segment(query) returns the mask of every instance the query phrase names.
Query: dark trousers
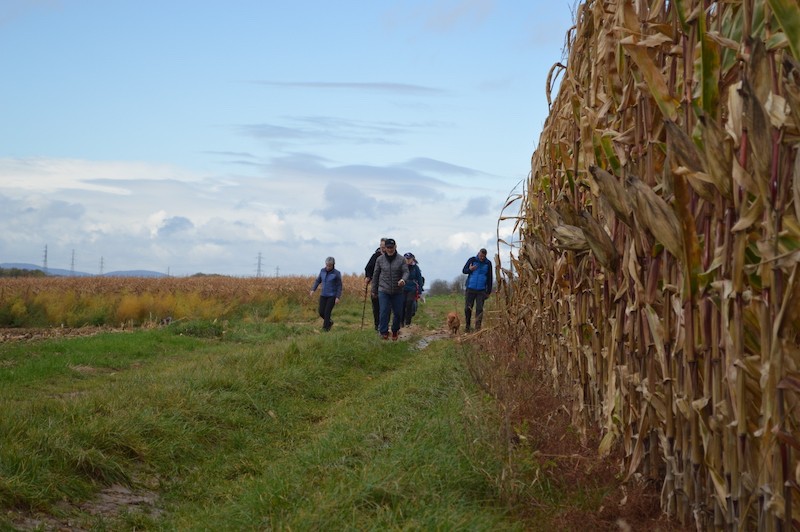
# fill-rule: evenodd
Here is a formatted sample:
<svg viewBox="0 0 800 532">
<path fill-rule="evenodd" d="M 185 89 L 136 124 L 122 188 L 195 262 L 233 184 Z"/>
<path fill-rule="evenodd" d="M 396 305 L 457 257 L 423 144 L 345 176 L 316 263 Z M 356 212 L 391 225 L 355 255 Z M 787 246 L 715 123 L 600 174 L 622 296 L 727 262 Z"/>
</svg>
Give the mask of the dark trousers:
<svg viewBox="0 0 800 532">
<path fill-rule="evenodd" d="M 403 321 L 406 326 L 410 326 L 412 319 L 414 315 L 415 311 L 416 292 L 410 291 L 406 291 L 405 294 L 404 308 L 403 317 Z"/>
<path fill-rule="evenodd" d="M 375 330 L 379 330 L 380 320 L 380 304 L 378 296 L 371 299 L 372 310 L 374 321 L 374 326 Z"/>
<path fill-rule="evenodd" d="M 378 295 L 380 303 L 380 318 L 379 331 L 382 335 L 389 333 L 389 318 L 391 313 L 392 319 L 391 330 L 393 334 L 398 332 L 400 328 L 404 302 L 404 293 L 390 294 L 380 291 Z"/>
<path fill-rule="evenodd" d="M 476 330 L 480 330 L 482 322 L 484 303 L 488 296 L 484 290 L 480 290 L 466 289 L 465 298 L 465 324 L 467 332 L 471 330 L 471 321 L 472 307 L 476 306 Z"/>
<path fill-rule="evenodd" d="M 335 304 L 335 296 L 321 296 L 319 300 L 319 306 L 318 311 L 319 315 L 323 320 L 323 330 L 328 331 L 333 324 L 331 317 L 332 311 Z"/>
</svg>

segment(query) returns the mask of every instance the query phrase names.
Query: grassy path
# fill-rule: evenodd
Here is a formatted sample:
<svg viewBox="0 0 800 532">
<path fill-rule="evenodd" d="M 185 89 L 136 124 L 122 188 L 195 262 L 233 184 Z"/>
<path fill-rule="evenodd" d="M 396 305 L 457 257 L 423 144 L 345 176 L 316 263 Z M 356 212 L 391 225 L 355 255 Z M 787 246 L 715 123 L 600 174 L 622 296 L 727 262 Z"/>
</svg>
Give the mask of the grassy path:
<svg viewBox="0 0 800 532">
<path fill-rule="evenodd" d="M 509 517 L 499 500 L 496 482 L 504 466 L 493 405 L 475 388 L 464 366 L 462 347 L 449 340 L 434 341 L 421 350 L 416 338 L 389 344 L 352 324 L 361 318 L 357 308 L 341 315 L 343 326 L 323 336 L 307 325 L 229 324 L 222 340 L 199 338 L 170 329 L 23 344 L 0 344 L 0 409 L 10 414 L 0 417 L 0 529 L 160 529 L 427 530 L 434 529 L 511 530 L 531 527 Z M 111 492 L 120 495 L 116 504 L 98 504 Z"/>
</svg>

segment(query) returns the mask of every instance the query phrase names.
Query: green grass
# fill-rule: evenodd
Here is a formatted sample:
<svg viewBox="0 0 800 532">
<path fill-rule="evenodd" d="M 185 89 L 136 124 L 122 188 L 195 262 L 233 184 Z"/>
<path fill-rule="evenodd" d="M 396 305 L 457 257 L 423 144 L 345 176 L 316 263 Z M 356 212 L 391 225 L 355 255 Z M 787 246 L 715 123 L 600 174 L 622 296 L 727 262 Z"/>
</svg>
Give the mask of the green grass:
<svg viewBox="0 0 800 532">
<path fill-rule="evenodd" d="M 77 523 L 93 529 L 184 529 L 475 530 L 530 529 L 500 497 L 506 447 L 494 405 L 471 381 L 463 361 L 466 347 L 444 339 L 417 350 L 415 341 L 384 342 L 372 332 L 370 309 L 361 330 L 362 301 L 335 308 L 333 332 L 319 333 L 320 319 L 291 323 L 269 323 L 254 318 L 227 322 L 175 323 L 164 329 L 102 334 L 92 337 L 0 345 L 0 529 L 20 526 L 22 517 L 45 516 L 50 524 Z M 139 512 L 134 506 L 119 513 L 92 514 L 81 506 L 116 483 L 156 494 L 159 513 Z M 421 330 L 441 326 L 444 314 L 458 304 L 458 298 L 441 296 L 421 306 L 415 321 Z"/>
</svg>

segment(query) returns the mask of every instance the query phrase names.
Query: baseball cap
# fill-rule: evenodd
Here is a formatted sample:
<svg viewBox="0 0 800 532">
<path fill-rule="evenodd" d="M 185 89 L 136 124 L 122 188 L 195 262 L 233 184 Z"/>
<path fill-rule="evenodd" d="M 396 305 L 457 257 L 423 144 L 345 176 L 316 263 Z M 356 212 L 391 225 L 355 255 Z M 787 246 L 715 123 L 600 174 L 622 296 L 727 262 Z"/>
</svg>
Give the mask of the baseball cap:
<svg viewBox="0 0 800 532">
<path fill-rule="evenodd" d="M 414 259 L 415 257 L 412 253 L 408 252 L 404 254 L 404 258 L 409 259 Z"/>
<path fill-rule="evenodd" d="M 385 241 L 385 246 L 388 247 L 396 247 L 396 243 L 394 239 L 390 238 L 387 238 Z"/>
</svg>

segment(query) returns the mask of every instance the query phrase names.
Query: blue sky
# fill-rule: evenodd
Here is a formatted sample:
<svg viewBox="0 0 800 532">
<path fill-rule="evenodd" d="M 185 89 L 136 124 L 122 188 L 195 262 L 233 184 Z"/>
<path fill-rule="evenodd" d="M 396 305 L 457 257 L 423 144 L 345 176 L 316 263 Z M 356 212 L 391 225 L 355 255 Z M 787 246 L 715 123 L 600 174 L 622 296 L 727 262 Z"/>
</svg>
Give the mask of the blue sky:
<svg viewBox="0 0 800 532">
<path fill-rule="evenodd" d="M 84 271 L 146 269 L 180 276 L 199 272 L 256 276 L 260 255 L 262 275 L 314 275 L 331 254 L 343 273 L 360 273 L 382 235 L 396 238 L 400 252 L 413 251 L 427 280 L 457 278 L 465 260 L 483 246 L 494 256 L 502 206 L 527 178 L 531 156 L 548 113 L 545 91 L 548 70 L 561 59 L 565 36 L 572 23 L 574 2 L 534 0 L 316 1 L 278 2 L 270 0 L 3 0 L 0 9 L 0 262 L 42 263 L 46 245 L 49 267 L 70 269 Z"/>
</svg>

